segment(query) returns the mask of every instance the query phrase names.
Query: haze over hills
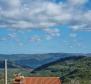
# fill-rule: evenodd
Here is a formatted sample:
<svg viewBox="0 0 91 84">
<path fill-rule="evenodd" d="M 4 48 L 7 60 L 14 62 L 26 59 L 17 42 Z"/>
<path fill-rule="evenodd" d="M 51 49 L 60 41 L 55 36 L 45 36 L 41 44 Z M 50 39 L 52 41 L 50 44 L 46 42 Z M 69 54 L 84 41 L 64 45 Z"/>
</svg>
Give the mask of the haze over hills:
<svg viewBox="0 0 91 84">
<path fill-rule="evenodd" d="M 72 56 L 73 54 L 73 56 L 84 55 L 88 56 L 91 55 L 91 53 L 84 53 L 86 54 L 80 53 L 45 53 L 43 54 L 9 54 L 11 55 L 7 54 L 0 54 L 0 59 L 2 60 L 6 59 L 11 60 L 16 60 L 27 59 L 31 58 L 32 60 L 33 58 L 40 59 L 46 59 L 52 57 L 53 58 L 57 57 L 55 58 L 60 57 Z"/>
<path fill-rule="evenodd" d="M 86 54 L 76 53 L 50 53 L 46 54 L 16 54 L 8 55 L 0 54 L 0 60 L 8 59 L 8 60 L 13 62 L 17 64 L 18 65 L 26 67 L 24 66 L 29 67 L 32 68 L 30 67 L 35 68 L 36 68 L 47 63 L 49 63 L 57 60 L 61 58 L 72 56 L 90 56 L 90 54 Z"/>
<path fill-rule="evenodd" d="M 46 54 L 16 54 L 8 55 L 0 54 L 0 60 L 8 59 L 8 61 L 13 62 L 17 65 L 18 65 L 31 68 L 36 68 L 47 63 L 49 63 L 57 60 L 61 58 L 72 56 L 82 56 L 80 55 L 84 56 L 87 55 L 85 56 L 90 56 L 90 54 L 86 54 L 76 53 L 50 53 Z"/>
</svg>

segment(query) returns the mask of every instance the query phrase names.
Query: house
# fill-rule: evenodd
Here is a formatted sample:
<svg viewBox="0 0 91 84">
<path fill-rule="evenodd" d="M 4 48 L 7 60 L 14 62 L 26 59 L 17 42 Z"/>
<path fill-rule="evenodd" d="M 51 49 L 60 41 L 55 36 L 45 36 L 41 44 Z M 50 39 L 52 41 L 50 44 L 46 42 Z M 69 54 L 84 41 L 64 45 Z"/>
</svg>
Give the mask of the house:
<svg viewBox="0 0 91 84">
<path fill-rule="evenodd" d="M 60 78 L 58 77 L 24 77 L 20 76 L 22 77 L 16 77 L 13 82 L 13 84 L 62 84 Z"/>
<path fill-rule="evenodd" d="M 61 82 L 59 78 L 57 77 L 25 77 L 24 80 L 24 84 L 61 84 Z"/>
</svg>

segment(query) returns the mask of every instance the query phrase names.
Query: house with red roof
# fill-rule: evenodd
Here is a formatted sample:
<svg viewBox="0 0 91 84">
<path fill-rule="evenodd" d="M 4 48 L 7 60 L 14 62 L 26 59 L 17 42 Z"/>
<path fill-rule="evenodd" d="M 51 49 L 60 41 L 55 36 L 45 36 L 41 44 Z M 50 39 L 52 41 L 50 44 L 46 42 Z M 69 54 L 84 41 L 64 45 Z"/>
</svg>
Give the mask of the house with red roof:
<svg viewBox="0 0 91 84">
<path fill-rule="evenodd" d="M 59 77 L 25 77 L 21 76 L 19 77 L 15 77 L 14 81 L 13 79 L 13 84 L 62 84 L 62 83 Z"/>
</svg>

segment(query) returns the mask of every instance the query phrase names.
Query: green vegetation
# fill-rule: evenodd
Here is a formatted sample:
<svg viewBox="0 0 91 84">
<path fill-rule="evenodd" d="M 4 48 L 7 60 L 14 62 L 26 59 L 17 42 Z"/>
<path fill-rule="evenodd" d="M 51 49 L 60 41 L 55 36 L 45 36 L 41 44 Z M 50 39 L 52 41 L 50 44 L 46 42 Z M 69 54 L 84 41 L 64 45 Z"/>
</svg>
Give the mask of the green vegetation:
<svg viewBox="0 0 91 84">
<path fill-rule="evenodd" d="M 18 68 L 9 68 L 8 71 L 8 84 L 12 84 L 13 76 L 14 73 L 18 73 L 20 72 L 25 76 L 55 76 L 60 77 L 63 82 L 63 84 L 91 84 L 91 57 L 79 56 L 76 56 L 72 57 L 68 57 L 62 58 L 56 61 L 43 65 L 35 69 L 31 72 L 28 70 L 28 72 L 26 68 L 25 70 L 21 68 L 16 69 Z M 0 69 L 0 84 L 4 84 L 4 70 L 2 69 Z"/>
<path fill-rule="evenodd" d="M 12 68 L 10 69 L 8 69 L 8 84 L 12 84 L 12 83 L 14 76 L 15 73 L 19 73 L 19 72 L 23 74 L 25 76 L 30 76 L 30 72 L 20 69 L 13 68 L 15 69 Z M 4 84 L 4 69 L 0 69 L 0 84 Z"/>
<path fill-rule="evenodd" d="M 52 63 L 47 64 L 40 67 L 34 70 L 31 74 L 31 76 L 35 76 L 33 75 L 38 76 L 56 76 L 60 77 L 63 81 L 63 84 L 91 84 L 91 57 L 86 57 L 80 56 L 82 57 L 69 57 L 62 59 L 59 60 Z"/>
</svg>

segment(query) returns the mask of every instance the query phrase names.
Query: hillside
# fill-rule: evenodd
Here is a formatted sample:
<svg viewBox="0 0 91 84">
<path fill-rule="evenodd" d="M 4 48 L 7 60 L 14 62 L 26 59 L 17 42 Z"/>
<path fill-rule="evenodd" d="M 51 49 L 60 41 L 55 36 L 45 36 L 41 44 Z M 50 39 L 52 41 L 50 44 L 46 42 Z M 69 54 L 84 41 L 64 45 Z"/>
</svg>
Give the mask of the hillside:
<svg viewBox="0 0 91 84">
<path fill-rule="evenodd" d="M 17 66 L 14 66 L 12 62 L 8 61 L 7 65 L 9 69 L 10 68 L 17 68 Z M 5 61 L 0 60 L 0 67 L 1 69 L 5 67 L 4 62 Z"/>
<path fill-rule="evenodd" d="M 17 72 L 17 73 L 21 72 L 24 76 L 58 76 L 62 79 L 63 83 L 64 84 L 91 84 L 91 54 L 84 54 L 68 53 L 48 53 L 50 54 L 45 54 L 25 55 L 24 54 L 18 55 L 4 55 L 4 58 L 3 55 L 0 55 L 0 84 L 3 84 L 4 72 L 3 67 L 4 69 L 4 61 L 1 60 L 8 59 L 8 70 L 9 84 L 11 84 L 12 81 L 11 81 L 13 77 L 13 74 Z M 72 82 L 77 82 L 75 83 Z"/>
<path fill-rule="evenodd" d="M 24 66 L 25 67 L 26 66 L 32 68 L 30 67 L 35 68 L 36 68 L 47 63 L 48 63 L 58 60 L 58 59 L 70 56 L 74 56 L 74 55 L 78 56 L 79 54 L 65 53 L 50 53 L 46 54 L 18 54 L 6 55 L 0 54 L 0 59 L 1 61 L 5 59 L 9 59 L 8 60 L 13 62 L 18 65 Z"/>
<path fill-rule="evenodd" d="M 80 56 L 76 57 L 76 56 L 74 57 L 68 57 L 61 59 L 58 60 L 54 62 L 46 64 L 40 67 L 35 69 L 35 70 L 31 72 L 31 76 L 58 76 L 62 79 L 64 83 L 62 84 L 69 84 L 67 83 L 72 84 L 91 84 L 90 80 L 91 82 L 91 57 Z M 81 82 L 79 83 L 71 83 L 72 81 L 75 82 L 73 81 L 77 82 Z"/>
</svg>

